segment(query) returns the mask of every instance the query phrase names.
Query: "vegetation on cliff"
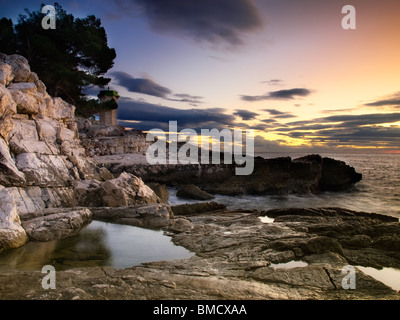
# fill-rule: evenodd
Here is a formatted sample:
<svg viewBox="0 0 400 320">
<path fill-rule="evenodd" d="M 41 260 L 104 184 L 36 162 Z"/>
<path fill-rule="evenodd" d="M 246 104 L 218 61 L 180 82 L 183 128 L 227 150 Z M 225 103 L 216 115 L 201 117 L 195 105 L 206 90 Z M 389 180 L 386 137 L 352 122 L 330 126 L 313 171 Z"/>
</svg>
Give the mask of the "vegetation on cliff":
<svg viewBox="0 0 400 320">
<path fill-rule="evenodd" d="M 83 91 L 92 86 L 102 87 L 107 85 L 111 79 L 103 76 L 113 66 L 113 62 L 116 57 L 116 51 L 108 46 L 106 31 L 101 25 L 101 20 L 93 15 L 82 18 L 76 18 L 71 14 L 66 12 L 59 4 L 55 2 L 56 18 L 56 29 L 44 29 L 41 24 L 44 15 L 41 10 L 33 11 L 25 10 L 26 14 L 19 16 L 18 22 L 14 25 L 11 19 L 4 18 L 0 19 L 0 44 L 1 52 L 8 54 L 13 54 L 17 53 L 25 57 L 28 61 L 32 71 L 36 73 L 45 84 L 50 95 L 54 97 L 60 97 L 64 100 L 76 106 L 76 113 L 87 117 L 93 115 L 99 106 L 96 101 L 87 99 Z"/>
</svg>

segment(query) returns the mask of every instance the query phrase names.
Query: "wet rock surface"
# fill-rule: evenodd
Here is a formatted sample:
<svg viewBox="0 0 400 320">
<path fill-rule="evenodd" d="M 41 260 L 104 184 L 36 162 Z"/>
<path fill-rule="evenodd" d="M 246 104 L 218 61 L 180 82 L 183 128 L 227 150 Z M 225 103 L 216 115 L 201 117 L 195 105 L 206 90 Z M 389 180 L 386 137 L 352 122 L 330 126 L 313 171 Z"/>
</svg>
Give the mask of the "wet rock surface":
<svg viewBox="0 0 400 320">
<path fill-rule="evenodd" d="M 334 208 L 318 209 L 283 209 L 264 212 L 252 211 L 231 211 L 223 210 L 178 217 L 181 228 L 165 227 L 166 232 L 173 236 L 173 242 L 194 251 L 196 255 L 188 259 L 147 263 L 127 269 L 118 269 L 107 267 L 83 268 L 57 272 L 56 290 L 43 290 L 40 283 L 44 275 L 39 272 L 4 272 L 0 274 L 0 296 L 4 299 L 399 299 L 400 293 L 356 269 L 356 290 L 346 290 L 342 288 L 342 268 L 346 265 L 380 266 L 400 268 L 400 257 L 397 248 L 400 224 L 395 218 Z M 305 266 L 290 268 L 280 268 L 275 265 L 293 260 L 300 260 L 306 262 Z M 259 217 L 266 215 L 275 219 L 273 223 L 262 223 Z"/>
</svg>

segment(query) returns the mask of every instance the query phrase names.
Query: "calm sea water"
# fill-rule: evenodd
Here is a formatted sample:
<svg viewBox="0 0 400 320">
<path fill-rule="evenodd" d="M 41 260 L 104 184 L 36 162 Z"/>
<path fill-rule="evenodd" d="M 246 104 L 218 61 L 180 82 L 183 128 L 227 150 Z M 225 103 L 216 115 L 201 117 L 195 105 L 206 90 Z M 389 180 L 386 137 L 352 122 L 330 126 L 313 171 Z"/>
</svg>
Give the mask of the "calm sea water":
<svg viewBox="0 0 400 320">
<path fill-rule="evenodd" d="M 340 207 L 358 211 L 373 212 L 393 216 L 400 218 L 400 154 L 321 154 L 322 157 L 328 157 L 343 161 L 354 168 L 363 175 L 363 179 L 350 190 L 343 192 L 325 192 L 318 194 L 294 195 L 277 195 L 237 196 L 233 197 L 229 196 L 217 195 L 215 201 L 225 204 L 230 209 L 253 209 L 266 210 L 276 208 L 299 207 Z M 289 156 L 293 159 L 307 155 L 307 153 L 263 153 L 258 155 L 267 158 L 273 158 L 285 156 Z M 176 189 L 170 188 L 170 203 L 173 205 L 191 202 L 184 199 L 180 199 L 175 196 Z"/>
</svg>

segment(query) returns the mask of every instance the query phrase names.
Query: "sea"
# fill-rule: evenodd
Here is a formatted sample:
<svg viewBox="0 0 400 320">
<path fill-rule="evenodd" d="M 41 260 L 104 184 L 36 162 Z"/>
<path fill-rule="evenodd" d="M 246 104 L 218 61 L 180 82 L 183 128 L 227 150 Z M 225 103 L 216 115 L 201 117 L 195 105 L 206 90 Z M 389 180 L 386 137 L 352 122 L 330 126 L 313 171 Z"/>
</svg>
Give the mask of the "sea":
<svg viewBox="0 0 400 320">
<path fill-rule="evenodd" d="M 232 210 L 243 209 L 255 209 L 263 211 L 276 208 L 295 208 L 338 207 L 345 208 L 357 211 L 370 212 L 397 217 L 400 218 L 400 154 L 359 154 L 319 153 L 323 157 L 327 157 L 343 161 L 347 164 L 355 168 L 357 172 L 362 174 L 362 180 L 354 185 L 350 190 L 338 192 L 323 192 L 316 194 L 261 195 L 248 195 L 234 196 L 216 195 L 215 201 L 226 205 L 228 209 Z M 255 155 L 265 158 L 290 157 L 294 159 L 308 155 L 310 153 L 260 153 Z M 185 199 L 176 198 L 176 188 L 169 188 L 170 196 L 169 201 L 171 205 L 176 205 L 185 203 L 198 202 L 198 200 L 189 201 Z"/>
</svg>

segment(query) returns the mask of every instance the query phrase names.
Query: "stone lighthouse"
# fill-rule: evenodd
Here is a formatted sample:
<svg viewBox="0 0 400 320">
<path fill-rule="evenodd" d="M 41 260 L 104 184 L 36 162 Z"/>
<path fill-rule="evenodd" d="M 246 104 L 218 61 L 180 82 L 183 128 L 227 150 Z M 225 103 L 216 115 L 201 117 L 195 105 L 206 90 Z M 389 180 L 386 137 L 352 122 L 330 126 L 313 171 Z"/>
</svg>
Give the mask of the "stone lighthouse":
<svg viewBox="0 0 400 320">
<path fill-rule="evenodd" d="M 113 126 L 117 125 L 117 112 L 118 104 L 117 104 L 119 96 L 117 91 L 109 90 L 102 90 L 98 95 L 98 97 L 100 101 L 100 103 L 106 103 L 104 108 L 99 112 L 100 119 L 100 123 L 109 126 Z"/>
</svg>

